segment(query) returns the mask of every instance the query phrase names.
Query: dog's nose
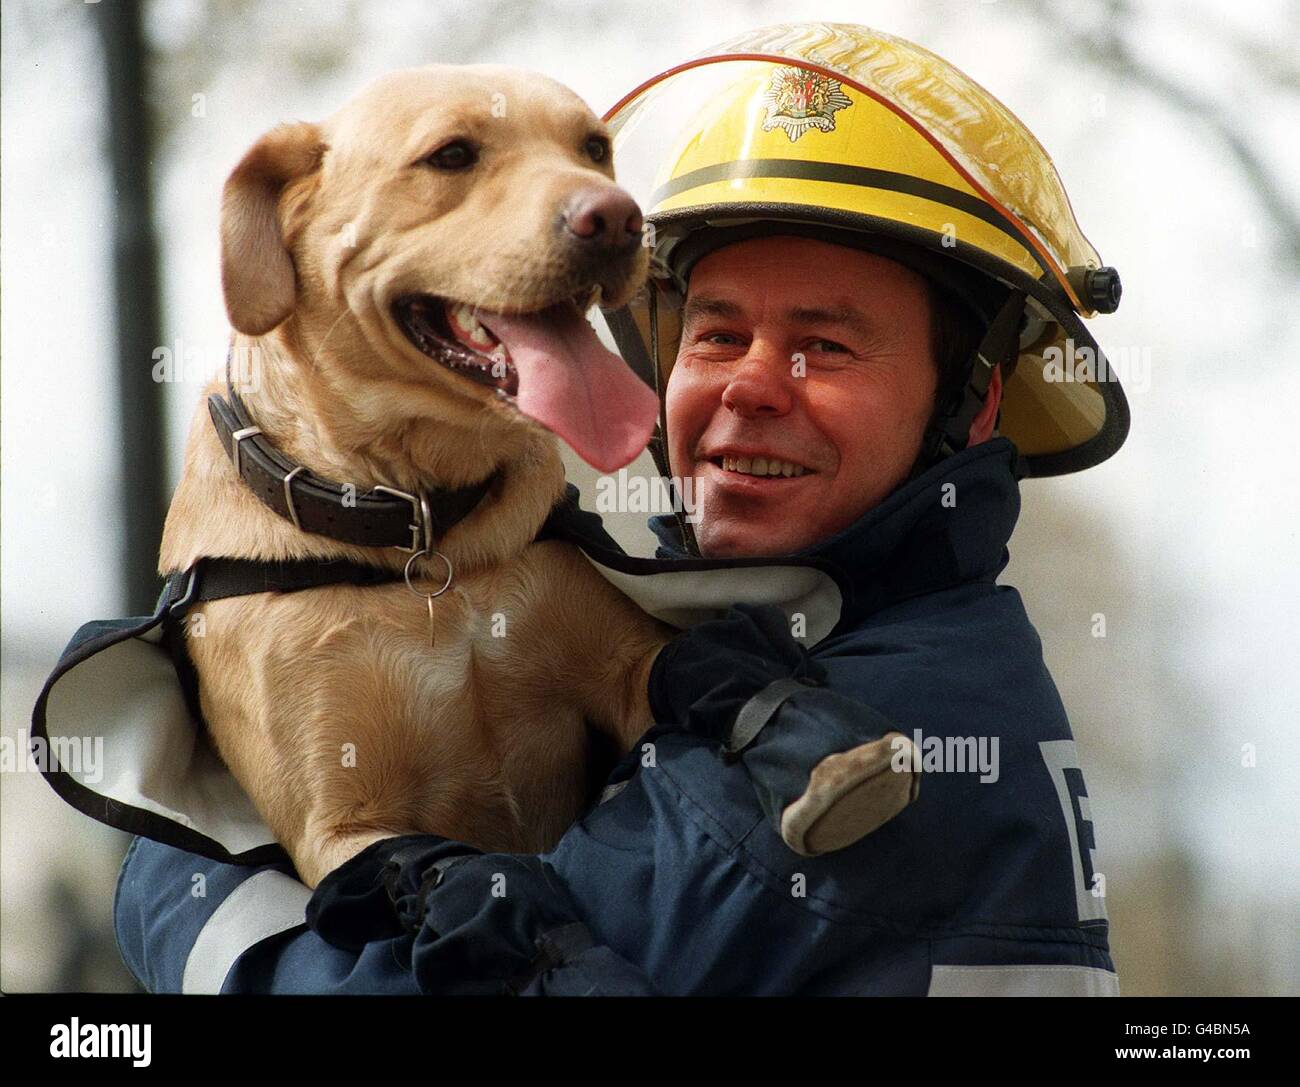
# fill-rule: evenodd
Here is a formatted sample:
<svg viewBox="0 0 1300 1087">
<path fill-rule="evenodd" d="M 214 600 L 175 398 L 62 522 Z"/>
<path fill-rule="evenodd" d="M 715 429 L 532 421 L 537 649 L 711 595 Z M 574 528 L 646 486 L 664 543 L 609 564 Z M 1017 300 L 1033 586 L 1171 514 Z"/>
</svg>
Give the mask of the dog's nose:
<svg viewBox="0 0 1300 1087">
<path fill-rule="evenodd" d="M 605 186 L 585 189 L 573 195 L 564 209 L 563 219 L 568 230 L 579 238 L 612 248 L 623 248 L 632 239 L 641 235 L 643 223 L 641 210 L 631 196 L 619 188 Z"/>
</svg>

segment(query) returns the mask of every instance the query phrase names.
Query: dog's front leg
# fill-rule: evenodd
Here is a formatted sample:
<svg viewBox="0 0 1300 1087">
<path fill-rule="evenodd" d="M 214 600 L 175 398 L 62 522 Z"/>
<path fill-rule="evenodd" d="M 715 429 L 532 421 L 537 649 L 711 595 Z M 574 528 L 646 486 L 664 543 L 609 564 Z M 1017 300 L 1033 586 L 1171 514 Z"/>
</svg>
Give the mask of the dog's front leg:
<svg viewBox="0 0 1300 1087">
<path fill-rule="evenodd" d="M 330 873 L 377 841 L 400 836 L 398 832 L 363 830 L 350 833 L 343 831 L 336 831 L 306 842 L 292 856 L 300 878 L 306 885 L 314 889 Z"/>
<path fill-rule="evenodd" d="M 649 676 L 655 661 L 668 639 L 666 635 L 661 638 L 654 638 L 648 646 L 643 647 L 638 658 L 620 673 L 609 677 L 610 690 L 613 697 L 608 709 L 611 732 L 618 742 L 622 751 L 628 751 L 642 735 L 655 724 L 648 699 Z"/>
<path fill-rule="evenodd" d="M 289 610 L 302 604 L 301 598 L 288 597 L 261 616 L 261 624 L 241 623 L 236 629 L 274 629 L 278 638 L 265 640 L 255 654 L 229 639 L 194 639 L 203 687 L 203 712 L 222 756 L 292 859 L 301 879 L 310 886 L 375 841 L 407 834 L 435 833 L 452 838 L 498 842 L 513 825 L 508 807 L 500 802 L 490 747 L 474 728 L 449 726 L 474 721 L 473 707 L 453 678 L 441 678 L 423 640 L 352 615 L 339 619 L 319 604 L 312 618 Z"/>
<path fill-rule="evenodd" d="M 592 610 L 590 641 L 583 647 L 586 664 L 578 672 L 588 680 L 580 686 L 579 700 L 586 718 L 598 729 L 613 739 L 622 753 L 630 750 L 635 741 L 655 724 L 649 703 L 648 688 L 650 673 L 661 650 L 674 634 L 673 629 L 651 618 L 622 594 L 605 585 L 608 592 L 601 608 Z"/>
</svg>

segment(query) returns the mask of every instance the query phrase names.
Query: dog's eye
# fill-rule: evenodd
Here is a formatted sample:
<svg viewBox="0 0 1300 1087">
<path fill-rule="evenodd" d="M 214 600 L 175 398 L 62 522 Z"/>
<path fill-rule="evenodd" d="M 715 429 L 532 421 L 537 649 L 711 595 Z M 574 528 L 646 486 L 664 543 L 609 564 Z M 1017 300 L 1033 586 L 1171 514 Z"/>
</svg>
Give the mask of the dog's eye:
<svg viewBox="0 0 1300 1087">
<path fill-rule="evenodd" d="M 440 169 L 451 170 L 461 170 L 473 165 L 477 160 L 477 151 L 466 139 L 456 139 L 444 145 L 426 157 L 425 162 Z"/>
<path fill-rule="evenodd" d="M 588 138 L 584 146 L 585 153 L 596 163 L 601 163 L 607 160 L 610 154 L 610 144 L 608 139 L 603 136 L 595 135 Z"/>
</svg>

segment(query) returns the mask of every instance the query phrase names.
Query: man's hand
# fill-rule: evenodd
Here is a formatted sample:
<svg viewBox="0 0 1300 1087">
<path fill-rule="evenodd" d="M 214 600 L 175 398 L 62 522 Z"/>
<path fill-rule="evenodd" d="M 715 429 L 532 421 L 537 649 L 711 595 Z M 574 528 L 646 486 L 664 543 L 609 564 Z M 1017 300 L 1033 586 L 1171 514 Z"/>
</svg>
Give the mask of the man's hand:
<svg viewBox="0 0 1300 1087">
<path fill-rule="evenodd" d="M 791 636 L 784 611 L 773 605 L 758 607 L 738 603 L 724 618 L 697 625 L 678 636 L 660 653 L 650 674 L 649 699 L 658 721 L 677 724 L 720 744 L 724 760 L 740 759 L 772 828 L 795 853 L 812 856 L 845 848 L 892 819 L 918 796 L 919 775 L 910 759 L 895 759 L 899 746 L 911 748 L 911 741 L 871 707 L 826 687 L 827 669 Z"/>
<path fill-rule="evenodd" d="M 307 907 L 306 916 L 309 926 L 328 942 L 345 950 L 359 951 L 373 941 L 413 934 L 418 926 L 417 912 L 422 896 L 430 889 L 422 883 L 427 872 L 433 880 L 447 867 L 480 853 L 471 846 L 432 835 L 410 835 L 385 839 L 373 844 L 327 875 L 318 886 Z"/>
<path fill-rule="evenodd" d="M 649 983 L 640 972 L 595 943 L 569 895 L 546 862 L 533 855 L 484 854 L 469 846 L 432 835 L 414 835 L 380 841 L 324 878 L 307 908 L 308 924 L 330 944 L 358 951 L 369 941 L 406 937 L 411 969 L 423 992 L 436 995 L 557 994 L 599 991 L 606 994 L 650 994 Z"/>
<path fill-rule="evenodd" d="M 825 669 L 792 637 L 784 610 L 774 605 L 756 606 L 738 603 L 722 618 L 700 624 L 678 634 L 659 654 L 650 673 L 649 700 L 657 722 L 677 722 L 732 749 L 732 727 L 742 706 L 778 679 L 792 680 L 807 686 L 822 686 L 826 677 Z"/>
</svg>

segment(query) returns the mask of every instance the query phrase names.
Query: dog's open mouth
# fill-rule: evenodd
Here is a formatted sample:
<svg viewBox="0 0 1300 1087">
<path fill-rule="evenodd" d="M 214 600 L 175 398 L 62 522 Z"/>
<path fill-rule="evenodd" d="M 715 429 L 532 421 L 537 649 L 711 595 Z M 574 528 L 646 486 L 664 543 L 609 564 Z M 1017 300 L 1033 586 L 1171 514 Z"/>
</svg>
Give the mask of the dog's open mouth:
<svg viewBox="0 0 1300 1087">
<path fill-rule="evenodd" d="M 399 300 L 394 307 L 397 322 L 411 343 L 424 354 L 459 374 L 479 383 L 495 388 L 512 399 L 518 392 L 518 374 L 505 345 L 479 321 L 473 307 L 426 295 L 416 295 Z"/>
<path fill-rule="evenodd" d="M 620 357 L 606 349 L 585 317 L 585 294 L 527 314 L 500 314 L 425 294 L 402 297 L 393 306 L 394 317 L 407 338 L 420 352 L 457 374 L 496 390 L 522 413 L 565 440 L 583 459 L 601 471 L 612 471 L 629 463 L 643 449 L 653 430 L 658 406 L 656 394 L 631 372 Z"/>
</svg>

